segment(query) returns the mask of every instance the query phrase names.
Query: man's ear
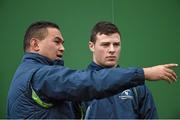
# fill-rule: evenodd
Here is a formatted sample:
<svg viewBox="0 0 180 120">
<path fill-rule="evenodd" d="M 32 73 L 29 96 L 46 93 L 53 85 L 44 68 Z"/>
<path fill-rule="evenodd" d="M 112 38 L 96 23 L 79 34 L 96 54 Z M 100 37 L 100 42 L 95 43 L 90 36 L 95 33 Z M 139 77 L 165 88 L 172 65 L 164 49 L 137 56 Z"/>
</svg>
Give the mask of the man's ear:
<svg viewBox="0 0 180 120">
<path fill-rule="evenodd" d="M 91 52 L 95 52 L 94 51 L 95 44 L 93 42 L 89 41 L 89 50 L 90 48 Z"/>
<path fill-rule="evenodd" d="M 35 51 L 39 51 L 40 47 L 39 49 L 39 42 L 41 41 L 35 38 L 32 38 L 30 41 L 30 46 L 31 50 Z"/>
</svg>

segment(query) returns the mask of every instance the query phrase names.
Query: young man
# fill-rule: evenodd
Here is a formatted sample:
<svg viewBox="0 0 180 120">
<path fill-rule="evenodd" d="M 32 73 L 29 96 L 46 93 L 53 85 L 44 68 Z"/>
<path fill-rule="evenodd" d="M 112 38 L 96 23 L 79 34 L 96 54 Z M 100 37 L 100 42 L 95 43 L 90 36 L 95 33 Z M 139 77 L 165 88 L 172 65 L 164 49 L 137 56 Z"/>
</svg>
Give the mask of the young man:
<svg viewBox="0 0 180 120">
<path fill-rule="evenodd" d="M 90 119 L 142 119 L 155 119 L 159 116 L 157 116 L 157 111 L 151 94 L 147 87 L 144 85 L 139 85 L 139 86 L 127 89 L 113 96 L 102 99 L 89 101 L 84 104 L 83 104 L 86 112 L 85 117 L 85 118 Z M 92 53 L 93 59 L 92 63 L 88 66 L 88 70 L 97 71 L 98 71 L 105 68 L 119 68 L 118 61 L 121 50 L 121 35 L 117 27 L 113 24 L 109 22 L 98 22 L 93 28 L 91 34 L 89 45 L 89 47 Z"/>
<path fill-rule="evenodd" d="M 177 65 L 176 64 L 162 65 L 149 68 L 145 68 L 123 69 L 119 68 L 115 69 L 106 69 L 98 71 L 80 71 L 72 70 L 68 68 L 63 66 L 63 62 L 62 57 L 65 49 L 63 45 L 64 41 L 61 33 L 59 28 L 56 24 L 49 22 L 42 21 L 31 24 L 27 30 L 24 39 L 24 49 L 25 53 L 23 57 L 22 62 L 17 69 L 12 81 L 9 91 L 8 95 L 7 116 L 9 118 L 19 118 L 23 119 L 36 118 L 40 119 L 44 118 L 48 119 L 49 118 L 78 118 L 82 117 L 81 110 L 78 103 L 80 101 L 89 100 L 111 96 L 124 90 L 138 85 L 144 84 L 144 78 L 152 80 L 164 78 L 163 79 L 172 82 L 176 80 L 176 75 L 170 68 Z"/>
</svg>

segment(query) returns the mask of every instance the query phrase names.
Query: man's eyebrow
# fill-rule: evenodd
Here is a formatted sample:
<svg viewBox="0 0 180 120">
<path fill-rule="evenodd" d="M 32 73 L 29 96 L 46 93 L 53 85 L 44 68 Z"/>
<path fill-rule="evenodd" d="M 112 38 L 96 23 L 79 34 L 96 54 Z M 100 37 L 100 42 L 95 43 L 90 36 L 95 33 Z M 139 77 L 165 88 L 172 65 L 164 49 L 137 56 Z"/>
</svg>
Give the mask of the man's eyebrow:
<svg viewBox="0 0 180 120">
<path fill-rule="evenodd" d="M 57 36 L 57 37 L 54 38 L 57 39 L 63 43 L 64 43 L 64 40 L 61 38 Z"/>
</svg>

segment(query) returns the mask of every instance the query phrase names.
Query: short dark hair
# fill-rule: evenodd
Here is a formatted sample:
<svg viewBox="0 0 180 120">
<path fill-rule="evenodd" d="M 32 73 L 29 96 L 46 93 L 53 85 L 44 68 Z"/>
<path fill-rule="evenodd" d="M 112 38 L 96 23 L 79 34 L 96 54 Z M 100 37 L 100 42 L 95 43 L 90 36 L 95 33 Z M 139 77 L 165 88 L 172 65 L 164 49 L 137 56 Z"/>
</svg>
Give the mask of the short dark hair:
<svg viewBox="0 0 180 120">
<path fill-rule="evenodd" d="M 98 33 L 101 34 L 110 35 L 114 33 L 118 33 L 120 35 L 119 29 L 116 27 L 116 25 L 110 22 L 106 21 L 101 21 L 99 22 L 94 26 L 92 30 L 91 29 L 90 41 L 95 43 L 96 41 L 96 36 Z"/>
<path fill-rule="evenodd" d="M 27 28 L 24 38 L 24 44 L 23 48 L 24 46 L 24 51 L 26 51 L 30 46 L 30 41 L 32 38 L 36 38 L 40 40 L 44 39 L 48 34 L 47 28 L 51 27 L 52 28 L 58 28 L 56 29 L 60 30 L 59 26 L 57 24 L 47 21 L 38 21 L 34 23 L 33 23 Z"/>
</svg>

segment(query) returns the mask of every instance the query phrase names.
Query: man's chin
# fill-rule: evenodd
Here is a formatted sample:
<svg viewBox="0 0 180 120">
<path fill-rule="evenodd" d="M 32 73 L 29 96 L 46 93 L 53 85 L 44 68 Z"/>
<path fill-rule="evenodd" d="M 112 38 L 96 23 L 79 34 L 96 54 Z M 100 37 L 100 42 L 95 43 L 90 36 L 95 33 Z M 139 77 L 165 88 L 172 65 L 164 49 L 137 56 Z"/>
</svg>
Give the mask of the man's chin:
<svg viewBox="0 0 180 120">
<path fill-rule="evenodd" d="M 110 68 L 111 67 L 116 67 L 117 65 L 117 63 L 107 63 L 103 66 Z"/>
</svg>

